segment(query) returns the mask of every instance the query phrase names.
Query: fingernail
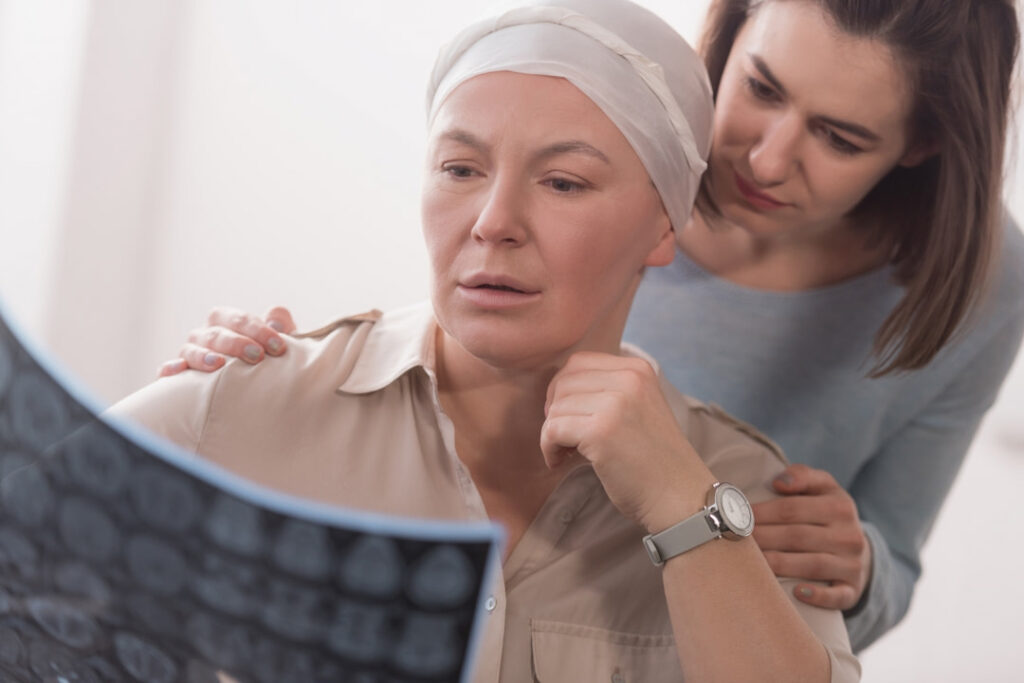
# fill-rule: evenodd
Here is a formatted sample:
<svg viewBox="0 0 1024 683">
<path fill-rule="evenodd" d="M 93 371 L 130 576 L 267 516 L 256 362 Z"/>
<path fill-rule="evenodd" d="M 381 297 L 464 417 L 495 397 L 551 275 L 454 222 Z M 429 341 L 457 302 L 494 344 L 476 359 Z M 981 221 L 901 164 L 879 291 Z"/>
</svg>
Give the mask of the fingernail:
<svg viewBox="0 0 1024 683">
<path fill-rule="evenodd" d="M 802 597 L 807 598 L 811 598 L 813 595 L 813 590 L 808 587 L 799 587 L 798 590 L 798 594 Z"/>
<path fill-rule="evenodd" d="M 268 340 L 268 349 L 273 353 L 278 353 L 283 347 L 283 341 L 280 339 L 275 337 Z"/>
<path fill-rule="evenodd" d="M 783 485 L 788 486 L 793 483 L 793 479 L 791 475 L 787 473 L 782 473 L 775 478 L 775 482 Z"/>
<path fill-rule="evenodd" d="M 251 344 L 244 347 L 244 354 L 247 359 L 255 361 L 260 359 L 261 353 L 260 347 L 256 345 Z"/>
<path fill-rule="evenodd" d="M 284 330 L 283 326 L 279 321 L 273 320 L 268 323 L 268 326 L 278 332 L 283 332 Z"/>
<path fill-rule="evenodd" d="M 204 357 L 204 364 L 211 366 L 215 366 L 220 362 L 221 358 L 220 354 L 211 353 L 207 353 Z"/>
</svg>

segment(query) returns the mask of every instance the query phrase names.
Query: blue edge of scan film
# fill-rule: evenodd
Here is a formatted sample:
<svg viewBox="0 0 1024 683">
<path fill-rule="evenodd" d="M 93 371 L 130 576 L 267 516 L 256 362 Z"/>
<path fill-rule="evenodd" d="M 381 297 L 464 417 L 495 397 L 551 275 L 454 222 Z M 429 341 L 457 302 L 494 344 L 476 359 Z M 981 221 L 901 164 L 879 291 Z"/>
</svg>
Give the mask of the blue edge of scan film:
<svg viewBox="0 0 1024 683">
<path fill-rule="evenodd" d="M 455 522 L 393 516 L 310 501 L 276 491 L 249 481 L 191 453 L 129 421 L 102 414 L 105 407 L 82 383 L 22 330 L 0 297 L 0 324 L 6 325 L 11 335 L 27 355 L 47 373 L 69 397 L 120 436 L 157 458 L 207 484 L 260 508 L 288 517 L 354 532 L 429 542 L 476 543 L 488 544 L 487 558 L 477 596 L 475 610 L 460 681 L 467 683 L 472 680 L 487 612 L 485 604 L 498 572 L 505 535 L 501 526 L 491 522 Z"/>
</svg>

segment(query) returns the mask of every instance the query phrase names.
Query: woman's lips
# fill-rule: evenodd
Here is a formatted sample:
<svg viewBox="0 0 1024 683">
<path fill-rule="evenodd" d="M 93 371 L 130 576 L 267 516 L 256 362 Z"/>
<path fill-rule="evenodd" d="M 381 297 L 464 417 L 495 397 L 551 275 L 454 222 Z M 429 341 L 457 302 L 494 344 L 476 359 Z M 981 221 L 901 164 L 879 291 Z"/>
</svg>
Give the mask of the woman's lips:
<svg viewBox="0 0 1024 683">
<path fill-rule="evenodd" d="M 748 202 L 755 207 L 760 209 L 767 210 L 777 209 L 788 205 L 758 191 L 752 184 L 747 181 L 738 173 L 734 171 L 734 177 L 735 183 L 739 191 Z"/>
<path fill-rule="evenodd" d="M 540 292 L 513 278 L 483 274 L 478 274 L 464 279 L 457 284 L 457 291 L 462 297 L 474 305 L 484 308 L 496 309 L 513 307 L 529 303 L 540 296 Z"/>
<path fill-rule="evenodd" d="M 524 305 L 532 302 L 540 297 L 540 292 L 526 292 L 510 288 L 485 286 L 469 287 L 459 284 L 456 290 L 463 299 L 478 307 L 488 309 L 504 309 Z"/>
</svg>

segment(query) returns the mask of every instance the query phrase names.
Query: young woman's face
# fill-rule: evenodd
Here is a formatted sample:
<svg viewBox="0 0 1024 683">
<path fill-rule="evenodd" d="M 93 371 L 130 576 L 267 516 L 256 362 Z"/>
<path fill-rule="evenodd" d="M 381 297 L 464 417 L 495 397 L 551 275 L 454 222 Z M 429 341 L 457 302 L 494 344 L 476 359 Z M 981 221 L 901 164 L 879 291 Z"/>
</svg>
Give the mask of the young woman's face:
<svg viewBox="0 0 1024 683">
<path fill-rule="evenodd" d="M 526 367 L 554 362 L 577 350 L 616 350 L 636 284 L 645 265 L 663 265 L 671 261 L 673 249 L 671 226 L 646 170 L 622 134 L 590 99 L 564 79 L 497 71 L 472 78 L 459 86 L 444 102 L 431 127 L 422 204 L 423 226 L 433 272 L 432 299 L 440 326 L 471 354 L 497 366 Z"/>
<path fill-rule="evenodd" d="M 833 228 L 896 164 L 915 164 L 921 155 L 908 149 L 908 123 L 912 102 L 907 80 L 888 47 L 878 42 L 841 33 L 816 4 L 802 0 L 764 2 L 745 23 L 732 47 L 717 93 L 714 139 L 710 163 L 713 196 L 727 218 L 757 237 L 790 239 L 813 235 Z"/>
</svg>

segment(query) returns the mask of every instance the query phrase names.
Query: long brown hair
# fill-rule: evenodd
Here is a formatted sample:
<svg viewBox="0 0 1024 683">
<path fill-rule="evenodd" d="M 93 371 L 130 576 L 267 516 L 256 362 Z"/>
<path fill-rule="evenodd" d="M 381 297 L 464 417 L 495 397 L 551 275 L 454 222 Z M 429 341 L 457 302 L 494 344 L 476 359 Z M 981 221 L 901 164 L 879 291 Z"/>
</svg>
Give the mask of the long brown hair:
<svg viewBox="0 0 1024 683">
<path fill-rule="evenodd" d="M 880 41 L 901 59 L 915 98 L 910 124 L 914 143 L 928 145 L 936 153 L 916 167 L 894 167 L 850 213 L 893 243 L 890 261 L 906 293 L 876 334 L 874 345 L 875 362 L 870 377 L 926 366 L 959 329 L 985 288 L 998 245 L 1002 216 L 1000 200 L 1012 78 L 1020 34 L 1013 0 L 811 0 L 823 9 L 839 29 L 848 34 Z M 715 94 L 737 33 L 753 11 L 769 0 L 712 0 L 700 46 Z M 698 208 L 716 213 L 706 182 L 698 199 Z"/>
</svg>

